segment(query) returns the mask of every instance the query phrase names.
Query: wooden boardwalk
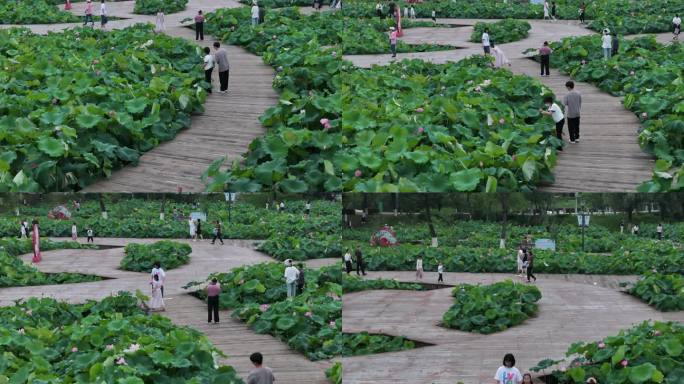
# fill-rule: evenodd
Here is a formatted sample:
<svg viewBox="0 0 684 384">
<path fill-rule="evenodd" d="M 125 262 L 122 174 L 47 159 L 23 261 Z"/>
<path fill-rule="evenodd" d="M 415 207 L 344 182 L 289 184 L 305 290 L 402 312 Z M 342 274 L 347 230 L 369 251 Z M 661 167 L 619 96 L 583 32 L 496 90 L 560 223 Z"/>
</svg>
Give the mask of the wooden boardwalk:
<svg viewBox="0 0 684 384">
<path fill-rule="evenodd" d="M 565 131 L 566 148 L 558 157 L 558 163 L 554 170 L 555 181 L 552 185 L 542 187 L 541 191 L 556 192 L 634 192 L 639 184 L 650 179 L 654 159 L 639 148 L 637 139 L 640 123 L 634 114 L 623 107 L 620 99 L 601 91 L 587 83 L 576 82 L 576 89 L 580 91 L 583 97 L 580 132 L 580 143 L 572 145 L 568 141 L 566 124 Z M 513 64 L 511 70 L 515 73 L 537 77 L 555 93 L 560 100 L 567 92 L 564 85 L 569 78 L 552 69 L 550 77 L 539 77 L 539 64 L 523 56 L 522 52 L 528 48 L 538 48 L 545 41 L 555 41 L 564 37 L 587 35 L 593 32 L 570 21 L 548 22 L 530 19 L 532 27 L 529 37 L 521 41 L 500 45 Z M 463 49 L 448 51 L 398 54 L 396 59 L 417 58 L 436 63 L 456 61 L 471 55 L 482 53 L 481 45 L 467 42 L 473 27 L 455 28 L 425 28 L 407 29 L 403 40 L 409 43 L 432 43 L 457 45 Z M 388 64 L 391 59 L 388 54 L 378 55 L 356 55 L 344 57 L 361 67 Z M 480 20 L 438 19 L 439 24 L 472 24 Z M 658 41 L 665 42 L 671 38 L 669 34 L 659 34 Z"/>
<path fill-rule="evenodd" d="M 515 354 L 518 369 L 524 372 L 541 360 L 547 358 L 561 359 L 572 342 L 598 340 L 648 319 L 684 321 L 684 311 L 669 313 L 658 312 L 632 296 L 619 292 L 615 287 L 619 281 L 631 280 L 635 277 L 623 276 L 546 275 L 538 274 L 537 285 L 542 292 L 538 316 L 506 331 L 489 335 L 481 335 L 443 328 L 439 324 L 444 313 L 453 303 L 451 288 L 420 292 L 389 290 L 379 290 L 344 294 L 344 332 L 364 331 L 402 336 L 436 345 L 407 351 L 343 359 L 345 384 L 378 383 L 426 384 L 433 383 L 452 384 L 456 382 L 490 384 L 504 354 L 509 352 Z M 445 273 L 446 284 L 471 283 L 491 283 L 516 276 L 503 274 L 481 274 Z M 367 278 L 391 278 L 411 282 L 416 280 L 412 272 L 370 272 Z M 423 281 L 436 282 L 436 273 L 427 273 Z"/>
<path fill-rule="evenodd" d="M 103 179 L 85 188 L 83 192 L 176 192 L 180 186 L 184 192 L 203 192 L 204 186 L 200 177 L 213 161 L 224 156 L 230 161 L 240 160 L 251 142 L 266 133 L 258 119 L 268 108 L 277 104 L 279 96 L 272 86 L 274 70 L 263 62 L 261 58 L 237 46 L 226 46 L 231 66 L 228 95 L 222 95 L 216 92 L 208 97 L 204 105 L 205 113 L 191 117 L 191 128 L 180 131 L 173 140 L 163 143 L 142 155 L 137 166 L 128 166 L 114 172 L 109 179 Z M 244 6 L 235 0 L 189 0 L 186 10 L 165 16 L 165 33 L 195 42 L 195 32 L 182 26 L 181 21 L 192 17 L 201 9 L 206 13 L 216 9 Z M 109 15 L 123 18 L 109 22 L 108 29 L 124 28 L 140 22 L 154 23 L 156 17 L 132 14 L 135 1 L 107 2 Z M 75 27 L 81 24 L 51 24 L 26 26 L 38 34 Z M 85 3 L 75 3 L 72 12 L 80 16 L 84 13 Z M 200 46 L 211 46 L 215 40 L 206 34 Z M 214 88 L 218 90 L 218 73 L 215 69 L 213 82 Z M 0 28 L 8 28 L 12 25 L 0 25 Z"/>
<path fill-rule="evenodd" d="M 221 362 L 234 366 L 244 379 L 252 367 L 249 358 L 250 353 L 258 351 L 264 354 L 266 365 L 272 367 L 279 383 L 294 384 L 319 384 L 328 383 L 324 371 L 332 365 L 330 361 L 311 362 L 301 354 L 291 349 L 284 343 L 270 335 L 257 335 L 244 322 L 230 318 L 229 311 L 222 311 L 220 325 L 209 325 L 206 321 L 206 306 L 202 301 L 191 296 L 180 287 L 191 281 L 203 281 L 210 272 L 225 271 L 244 265 L 273 261 L 273 259 L 250 248 L 252 242 L 243 240 L 226 240 L 226 245 L 211 245 L 208 241 L 194 242 L 187 240 L 177 240 L 190 244 L 193 250 L 190 263 L 179 268 L 167 271 L 167 278 L 165 286 L 165 302 L 168 310 L 162 313 L 178 325 L 189 326 L 206 334 L 212 343 L 227 355 Z M 149 295 L 149 274 L 118 270 L 124 248 L 112 248 L 100 250 L 60 250 L 43 252 L 43 261 L 36 267 L 45 272 L 73 272 L 103 276 L 109 279 L 97 282 L 43 286 L 0 288 L 0 305 L 6 306 L 21 298 L 45 296 L 76 303 L 91 299 L 100 299 L 121 291 L 134 291 L 138 289 Z M 156 239 L 118 239 L 98 238 L 95 244 L 122 246 L 132 242 L 147 243 Z M 337 260 L 328 259 L 315 262 L 316 266 L 326 265 Z M 23 262 L 30 263 L 31 255 L 23 255 Z"/>
</svg>

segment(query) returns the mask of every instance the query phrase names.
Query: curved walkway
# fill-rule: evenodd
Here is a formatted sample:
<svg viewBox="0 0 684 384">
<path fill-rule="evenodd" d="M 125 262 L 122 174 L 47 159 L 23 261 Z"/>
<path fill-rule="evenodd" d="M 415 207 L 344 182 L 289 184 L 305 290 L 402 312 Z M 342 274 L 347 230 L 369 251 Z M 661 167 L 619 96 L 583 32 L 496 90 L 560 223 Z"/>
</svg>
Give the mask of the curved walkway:
<svg viewBox="0 0 684 384">
<path fill-rule="evenodd" d="M 165 301 L 168 311 L 160 313 L 179 325 L 192 327 L 206 334 L 213 344 L 228 356 L 220 362 L 233 366 L 244 379 L 252 367 L 248 355 L 257 350 L 264 354 L 267 365 L 273 368 L 279 383 L 328 384 L 324 371 L 332 364 L 328 361 L 312 362 L 273 336 L 255 334 L 244 322 L 232 318 L 230 311 L 221 311 L 221 324 L 209 325 L 206 321 L 206 304 L 180 287 L 191 281 L 203 281 L 211 271 L 226 271 L 240 266 L 272 261 L 273 259 L 252 249 L 250 241 L 238 240 L 226 240 L 226 246 L 212 245 L 207 241 L 193 242 L 186 240 L 175 240 L 189 243 L 192 248 L 190 263 L 179 268 L 167 271 L 167 278 L 165 286 Z M 78 303 L 90 299 L 100 299 L 121 291 L 133 292 L 137 289 L 149 295 L 149 274 L 119 270 L 119 263 L 124 255 L 123 246 L 129 243 L 150 243 L 156 239 L 119 239 L 97 238 L 95 244 L 121 246 L 117 248 L 98 250 L 89 249 L 48 251 L 43 253 L 43 261 L 36 266 L 43 272 L 71 272 L 103 276 L 109 279 L 96 282 L 41 286 L 0 288 L 0 306 L 12 305 L 15 300 L 30 297 L 49 297 L 74 303 Z M 315 260 L 317 266 L 333 263 L 338 260 Z M 32 255 L 25 255 L 21 257 L 25 263 L 30 263 Z"/>
<path fill-rule="evenodd" d="M 632 296 L 602 286 L 614 286 L 618 282 L 635 278 L 622 276 L 548 275 L 539 274 L 537 284 L 542 293 L 537 317 L 529 319 L 522 324 L 499 333 L 482 335 L 439 327 L 443 315 L 453 303 L 450 288 L 427 291 L 378 290 L 344 294 L 344 332 L 357 332 L 364 331 L 405 336 L 414 340 L 436 344 L 432 346 L 405 351 L 342 359 L 344 366 L 344 381 L 349 384 L 370 383 L 445 383 L 491 383 L 505 353 L 514 353 L 519 369 L 524 372 L 544 358 L 561 359 L 572 342 L 598 340 L 648 319 L 684 321 L 684 311 L 669 313 L 658 312 Z M 505 274 L 481 274 L 445 273 L 446 284 L 471 283 L 491 283 L 513 277 Z M 395 278 L 402 281 L 415 282 L 413 272 L 370 272 L 367 278 Z M 423 281 L 436 282 L 436 273 L 427 273 Z"/>
<path fill-rule="evenodd" d="M 228 95 L 221 95 L 216 92 L 208 97 L 204 105 L 205 113 L 191 117 L 191 128 L 179 132 L 173 140 L 163 143 L 142 155 L 137 166 L 130 165 L 113 173 L 109 179 L 103 179 L 85 188 L 84 192 L 176 192 L 180 186 L 184 192 L 203 192 L 205 186 L 199 178 L 213 161 L 224 156 L 228 157 L 230 163 L 234 160 L 240 160 L 251 142 L 266 133 L 258 118 L 269 108 L 277 104 L 279 96 L 272 86 L 274 74 L 272 68 L 263 63 L 262 58 L 236 46 L 227 46 L 231 68 Z M 182 26 L 181 20 L 194 17 L 201 8 L 205 13 L 218 9 L 244 6 L 235 0 L 189 0 L 187 8 L 183 11 L 165 16 L 166 34 L 195 41 L 195 32 Z M 124 28 L 141 22 L 154 24 L 155 16 L 133 14 L 134 1 L 107 2 L 109 15 L 125 18 L 121 20 L 113 20 L 108 23 L 108 29 Z M 78 26 L 79 24 L 25 25 L 36 33 L 45 33 Z M 83 16 L 85 3 L 74 3 L 72 13 Z M 210 46 L 214 39 L 206 34 L 201 46 Z M 218 72 L 214 71 L 214 88 L 218 89 Z M 0 25 L 0 28 L 8 28 L 12 25 Z"/>
<path fill-rule="evenodd" d="M 623 107 L 620 99 L 604 92 L 588 83 L 576 82 L 576 88 L 582 93 L 583 99 L 581 126 L 581 143 L 574 145 L 567 143 L 567 124 L 565 128 L 567 146 L 559 155 L 557 164 L 554 170 L 555 181 L 552 185 L 543 187 L 542 190 L 552 192 L 634 192 L 640 183 L 650 180 L 654 159 L 639 148 L 637 139 L 640 123 L 634 114 Z M 571 21 L 554 22 L 535 20 L 528 20 L 532 27 L 528 38 L 515 42 L 500 45 L 511 61 L 513 73 L 537 77 L 561 99 L 567 92 L 564 83 L 571 78 L 553 69 L 550 77 L 539 77 L 539 65 L 522 54 L 525 49 L 540 47 L 544 41 L 554 41 L 565 37 L 586 35 L 595 33 Z M 408 43 L 456 44 L 464 48 L 448 51 L 398 54 L 396 59 L 416 58 L 438 63 L 456 61 L 471 55 L 483 53 L 480 44 L 467 42 L 477 21 L 489 21 L 493 20 L 438 19 L 439 24 L 471 25 L 470 26 L 451 28 L 422 28 L 406 29 L 403 40 Z M 373 65 L 385 65 L 391 62 L 390 54 L 375 55 L 351 55 L 343 57 L 361 68 Z M 669 34 L 662 34 L 657 37 L 662 42 L 667 41 Z"/>
</svg>

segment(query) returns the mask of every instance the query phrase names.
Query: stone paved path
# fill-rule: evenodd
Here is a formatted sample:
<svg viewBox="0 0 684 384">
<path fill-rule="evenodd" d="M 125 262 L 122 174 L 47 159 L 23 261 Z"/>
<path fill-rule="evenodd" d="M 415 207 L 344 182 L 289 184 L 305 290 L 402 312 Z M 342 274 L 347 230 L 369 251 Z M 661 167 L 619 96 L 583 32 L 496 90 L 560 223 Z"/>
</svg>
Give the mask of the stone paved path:
<svg viewBox="0 0 684 384">
<path fill-rule="evenodd" d="M 541 189 L 550 192 L 616 192 L 635 191 L 639 184 L 650 179 L 654 159 L 639 148 L 637 141 L 637 131 L 640 127 L 638 119 L 622 106 L 620 99 L 612 96 L 587 83 L 576 82 L 576 88 L 583 94 L 583 104 L 580 133 L 582 142 L 574 146 L 567 142 L 567 124 L 565 128 L 567 146 L 558 158 L 558 163 L 554 171 L 556 182 Z M 595 33 L 571 21 L 552 22 L 536 20 L 528 20 L 532 27 L 529 37 L 514 43 L 500 44 L 512 63 L 511 70 L 515 73 L 537 77 L 561 99 L 567 92 L 564 85 L 570 78 L 553 69 L 550 77 L 539 77 L 539 65 L 522 54 L 525 49 L 540 47 L 544 41 L 555 41 L 564 37 L 586 35 Z M 463 19 L 438 19 L 439 24 L 466 25 L 454 28 L 424 28 L 406 29 L 403 40 L 408 43 L 431 43 L 456 45 L 462 49 L 446 51 L 397 54 L 397 59 L 416 58 L 436 63 L 456 61 L 474 54 L 482 54 L 482 49 L 479 44 L 467 42 L 473 29 L 472 25 L 481 20 Z M 369 67 L 373 65 L 385 65 L 392 61 L 389 54 L 375 55 L 348 55 L 344 57 L 360 67 Z M 671 41 L 671 34 L 660 34 L 656 37 L 662 42 Z"/>
<path fill-rule="evenodd" d="M 494 374 L 506 352 L 514 353 L 518 367 L 524 372 L 544 358 L 562 358 L 572 342 L 597 340 L 648 319 L 684 321 L 684 311 L 669 313 L 658 312 L 637 299 L 615 289 L 619 281 L 634 280 L 628 276 L 539 275 L 537 285 L 542 293 L 538 316 L 505 331 L 489 335 L 482 335 L 443 328 L 439 324 L 443 315 L 453 303 L 450 288 L 418 292 L 413 291 L 379 290 L 345 294 L 343 298 L 344 332 L 364 331 L 404 336 L 435 345 L 406 351 L 343 359 L 345 384 L 385 383 L 420 384 L 438 383 L 451 384 L 458 382 L 491 384 Z M 471 283 L 489 284 L 516 276 L 500 274 L 445 273 L 446 284 Z M 370 272 L 367 278 L 395 278 L 401 281 L 415 282 L 414 272 Z M 427 273 L 423 280 L 431 283 L 437 280 L 436 273 Z"/>
<path fill-rule="evenodd" d="M 244 322 L 231 318 L 230 311 L 222 311 L 220 325 L 209 325 L 206 321 L 206 305 L 200 300 L 191 296 L 181 287 L 191 281 L 203 281 L 212 271 L 226 271 L 240 266 L 272 261 L 273 259 L 251 248 L 252 240 L 226 240 L 226 246 L 212 245 L 208 241 L 194 242 L 187 240 L 177 240 L 190 244 L 193 249 L 190 264 L 168 271 L 165 287 L 165 300 L 167 311 L 161 313 L 179 325 L 190 326 L 206 334 L 215 346 L 229 357 L 222 359 L 222 363 L 233 365 L 244 379 L 252 367 L 248 355 L 258 350 L 264 354 L 267 365 L 273 368 L 279 383 L 296 384 L 319 384 L 328 383 L 324 371 L 332 365 L 330 361 L 311 362 L 301 354 L 289 348 L 286 344 L 271 336 L 255 334 Z M 121 247 L 98 250 L 59 250 L 43 252 L 43 261 L 36 266 L 43 272 L 72 272 L 99 275 L 109 279 L 96 282 L 43 286 L 0 288 L 0 305 L 10 305 L 19 298 L 44 296 L 76 303 L 91 299 L 101 299 L 122 290 L 134 292 L 139 288 L 144 294 L 150 295 L 149 274 L 118 270 L 119 264 L 124 254 L 123 247 L 130 242 L 149 243 L 157 239 L 121 239 L 97 238 L 95 244 Z M 332 259 L 321 259 L 311 263 L 312 268 L 338 262 Z M 32 255 L 25 255 L 21 257 L 25 263 L 30 263 Z"/>
</svg>

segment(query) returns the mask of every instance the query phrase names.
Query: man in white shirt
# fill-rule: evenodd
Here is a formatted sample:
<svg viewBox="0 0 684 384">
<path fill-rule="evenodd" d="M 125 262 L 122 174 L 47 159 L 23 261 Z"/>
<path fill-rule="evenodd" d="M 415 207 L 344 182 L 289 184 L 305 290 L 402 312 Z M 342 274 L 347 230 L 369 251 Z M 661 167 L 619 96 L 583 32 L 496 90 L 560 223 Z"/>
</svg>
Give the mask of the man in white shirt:
<svg viewBox="0 0 684 384">
<path fill-rule="evenodd" d="M 658 239 L 661 240 L 662 240 L 663 236 L 663 228 L 662 224 L 659 223 L 656 229 Z"/>
<path fill-rule="evenodd" d="M 292 265 L 292 260 L 289 259 L 285 261 L 287 266 L 284 273 L 284 276 L 286 280 L 287 290 L 287 297 L 290 298 L 296 296 L 296 285 L 299 274 L 299 270 Z"/>
<path fill-rule="evenodd" d="M 485 29 L 483 33 L 481 38 L 484 51 L 485 55 L 491 54 L 490 53 L 490 41 L 489 30 Z"/>
<path fill-rule="evenodd" d="M 604 29 L 602 39 L 602 46 L 604 57 L 607 60 L 611 58 L 612 48 L 612 38 L 608 29 Z"/>
<path fill-rule="evenodd" d="M 673 31 L 674 35 L 673 40 L 677 40 L 681 30 L 681 19 L 677 13 L 673 19 L 672 21 L 673 25 Z"/>
<path fill-rule="evenodd" d="M 259 24 L 259 8 L 256 1 L 254 1 L 251 10 L 251 17 L 252 25 L 254 26 Z"/>
<path fill-rule="evenodd" d="M 104 29 L 106 28 L 106 25 L 108 21 L 107 12 L 106 7 L 105 0 L 101 0 L 100 12 L 101 20 L 101 28 Z"/>
<path fill-rule="evenodd" d="M 157 275 L 159 276 L 159 281 L 161 284 L 161 288 L 162 298 L 164 294 L 164 293 L 165 271 L 161 268 L 160 263 L 159 261 L 155 262 L 153 268 L 151 272 L 151 279 L 154 280 L 154 276 Z"/>
</svg>

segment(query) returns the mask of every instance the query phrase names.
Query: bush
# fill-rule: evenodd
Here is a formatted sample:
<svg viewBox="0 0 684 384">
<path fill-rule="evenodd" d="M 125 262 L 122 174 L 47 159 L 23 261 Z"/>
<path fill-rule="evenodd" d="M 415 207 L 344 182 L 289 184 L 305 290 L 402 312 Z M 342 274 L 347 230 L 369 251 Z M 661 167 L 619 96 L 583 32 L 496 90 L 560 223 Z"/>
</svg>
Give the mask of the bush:
<svg viewBox="0 0 684 384">
<path fill-rule="evenodd" d="M 673 274 L 647 273 L 631 286 L 628 292 L 646 302 L 650 305 L 661 311 L 673 311 L 684 310 L 684 277 L 680 274 Z"/>
<path fill-rule="evenodd" d="M 567 368 L 553 370 L 552 375 L 560 384 L 581 383 L 592 376 L 600 383 L 627 384 L 656 383 L 676 383 L 684 372 L 684 325 L 679 323 L 650 322 L 646 321 L 630 329 L 621 331 L 617 335 L 607 337 L 599 342 L 578 342 L 569 347 L 566 355 L 573 358 L 567 364 Z M 540 370 L 555 362 L 547 360 L 539 363 L 535 370 Z"/>
<path fill-rule="evenodd" d="M 135 0 L 134 13 L 139 14 L 150 15 L 155 14 L 160 11 L 164 12 L 166 14 L 170 14 L 179 12 L 185 9 L 188 2 L 188 0 Z"/>
<path fill-rule="evenodd" d="M 443 316 L 443 325 L 448 328 L 455 328 L 463 331 L 487 334 L 501 331 L 520 324 L 528 318 L 536 315 L 538 308 L 536 302 L 541 299 L 541 293 L 535 285 L 526 285 L 508 280 L 506 281 L 484 286 L 478 285 L 461 284 L 453 289 L 452 293 L 455 298 L 455 303 Z"/>
<path fill-rule="evenodd" d="M 526 21 L 511 19 L 505 19 L 500 21 L 491 23 L 481 22 L 477 22 L 474 26 L 474 30 L 470 37 L 470 41 L 476 43 L 480 43 L 482 34 L 485 29 L 489 29 L 490 41 L 497 45 L 520 40 L 527 38 L 531 25 Z"/>
<path fill-rule="evenodd" d="M 121 269 L 130 271 L 141 272 L 150 272 L 156 262 L 160 262 L 163 269 L 168 270 L 177 268 L 188 263 L 190 259 L 190 253 L 193 251 L 190 245 L 173 241 L 164 240 L 149 244 L 128 243 L 125 248 L 125 255 L 120 264 Z"/>
<path fill-rule="evenodd" d="M 39 380 L 45 382 L 70 382 L 144 383 L 149 380 L 152 371 L 156 381 L 165 383 L 184 382 L 219 382 L 229 384 L 242 384 L 243 382 L 231 366 L 219 366 L 214 356 L 222 356 L 221 352 L 214 347 L 203 334 L 190 328 L 174 326 L 168 318 L 157 315 L 147 316 L 139 310 L 136 299 L 126 292 L 99 302 L 90 301 L 85 304 L 73 305 L 51 299 L 31 298 L 14 306 L 0 308 L 0 354 L 8 358 L 0 366 L 0 382 L 22 382 Z"/>
</svg>

